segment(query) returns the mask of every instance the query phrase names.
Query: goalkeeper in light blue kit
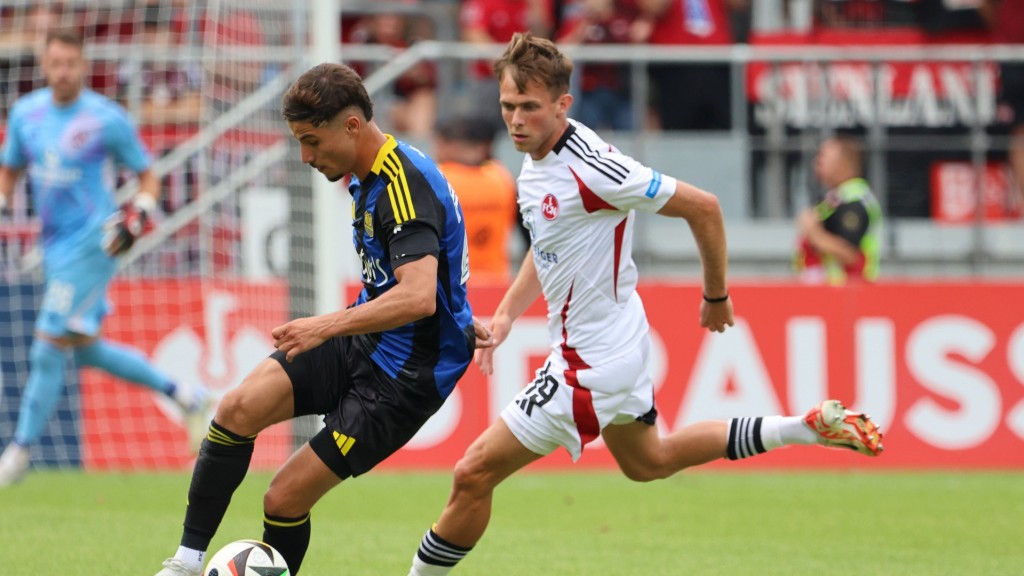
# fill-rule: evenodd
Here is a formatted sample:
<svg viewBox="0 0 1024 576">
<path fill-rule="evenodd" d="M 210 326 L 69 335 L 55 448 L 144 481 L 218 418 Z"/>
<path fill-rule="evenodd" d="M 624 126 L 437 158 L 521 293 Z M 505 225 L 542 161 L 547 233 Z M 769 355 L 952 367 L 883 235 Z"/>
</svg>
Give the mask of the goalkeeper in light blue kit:
<svg viewBox="0 0 1024 576">
<path fill-rule="evenodd" d="M 42 223 L 40 241 L 44 256 L 45 291 L 30 352 L 30 374 L 23 396 L 15 434 L 0 456 L 0 488 L 19 481 L 29 468 L 29 447 L 38 440 L 56 408 L 64 382 L 65 365 L 70 352 L 77 366 L 91 366 L 167 395 L 183 408 L 194 448 L 205 435 L 209 393 L 200 386 L 178 384 L 156 369 L 140 351 L 100 337 L 102 320 L 109 311 L 106 290 L 116 270 L 115 256 L 126 251 L 144 230 L 159 195 L 159 182 L 150 169 L 151 162 L 126 111 L 112 100 L 82 87 L 87 68 L 82 37 L 74 30 L 61 30 L 48 33 L 41 62 L 48 87 L 28 94 L 17 101 L 10 112 L 6 139 L 0 152 L 0 212 L 8 208 L 17 178 L 26 171 L 35 210 Z M 114 163 L 125 166 L 139 175 L 139 191 L 132 201 L 118 209 L 113 193 Z"/>
</svg>

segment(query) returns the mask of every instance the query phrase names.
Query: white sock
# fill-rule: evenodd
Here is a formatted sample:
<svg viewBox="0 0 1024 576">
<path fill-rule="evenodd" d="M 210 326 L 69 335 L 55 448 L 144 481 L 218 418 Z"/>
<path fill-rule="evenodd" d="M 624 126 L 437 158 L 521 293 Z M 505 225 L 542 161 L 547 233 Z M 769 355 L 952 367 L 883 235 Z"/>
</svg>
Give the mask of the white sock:
<svg viewBox="0 0 1024 576">
<path fill-rule="evenodd" d="M 817 435 L 803 423 L 803 417 L 797 416 L 770 416 L 763 418 L 761 426 L 761 437 L 763 445 L 769 450 L 786 445 L 799 444 L 806 445 L 819 443 Z"/>
<path fill-rule="evenodd" d="M 420 560 L 418 556 L 414 556 L 411 570 L 408 576 L 447 576 L 453 567 L 429 564 Z"/>
<path fill-rule="evenodd" d="M 205 551 L 196 550 L 182 546 L 179 546 L 174 558 L 183 562 L 188 569 L 194 571 L 201 571 L 203 567 L 203 563 L 205 558 Z"/>
</svg>

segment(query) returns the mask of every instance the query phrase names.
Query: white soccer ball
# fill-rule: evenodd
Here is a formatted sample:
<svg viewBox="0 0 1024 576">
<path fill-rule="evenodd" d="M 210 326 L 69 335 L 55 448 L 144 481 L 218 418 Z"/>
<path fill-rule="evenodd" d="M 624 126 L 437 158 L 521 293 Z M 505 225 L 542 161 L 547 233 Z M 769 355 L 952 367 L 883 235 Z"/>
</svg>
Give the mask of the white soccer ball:
<svg viewBox="0 0 1024 576">
<path fill-rule="evenodd" d="M 203 574 L 207 576 L 289 576 L 289 570 L 285 561 L 278 551 L 263 542 L 245 539 L 229 543 L 216 552 L 210 559 Z"/>
</svg>

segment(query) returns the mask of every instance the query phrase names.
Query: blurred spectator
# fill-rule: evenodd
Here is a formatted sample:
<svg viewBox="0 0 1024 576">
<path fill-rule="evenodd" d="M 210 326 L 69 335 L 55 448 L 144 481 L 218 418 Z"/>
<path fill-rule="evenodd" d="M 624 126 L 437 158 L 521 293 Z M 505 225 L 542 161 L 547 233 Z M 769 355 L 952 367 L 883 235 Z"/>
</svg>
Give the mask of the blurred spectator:
<svg viewBox="0 0 1024 576">
<path fill-rule="evenodd" d="M 5 119 L 9 108 L 17 98 L 45 85 L 44 79 L 40 73 L 37 64 L 37 55 L 40 51 L 47 31 L 59 25 L 64 11 L 62 5 L 55 3 L 40 3 L 6 7 L 0 7 L 0 44 L 16 54 L 9 58 L 0 59 L 0 119 Z"/>
<path fill-rule="evenodd" d="M 753 29 L 758 33 L 767 34 L 791 32 L 805 34 L 810 32 L 811 24 L 812 4 L 814 0 L 756 0 L 751 3 L 751 16 Z"/>
<path fill-rule="evenodd" d="M 34 52 L 40 52 L 47 30 L 59 25 L 64 10 L 60 3 L 52 2 L 47 3 L 39 2 L 31 4 L 5 7 L 0 7 L 0 43 L 8 47 L 29 49 Z"/>
<path fill-rule="evenodd" d="M 987 32 L 987 27 L 979 9 L 983 0 L 918 0 L 915 4 L 918 19 L 921 29 L 934 41 L 959 40 L 964 33 L 978 33 Z M 984 37 L 977 36 L 971 39 L 977 41 L 985 41 Z"/>
<path fill-rule="evenodd" d="M 814 19 L 816 28 L 856 28 L 877 29 L 889 27 L 913 26 L 917 24 L 914 2 L 906 0 L 815 0 Z"/>
<path fill-rule="evenodd" d="M 825 189 L 824 199 L 815 206 L 804 210 L 797 216 L 798 242 L 793 264 L 802 281 L 810 283 L 827 283 L 837 285 L 858 281 L 874 282 L 877 278 L 879 266 L 879 235 L 883 211 L 862 176 L 862 159 L 861 148 L 855 140 L 845 137 L 834 137 L 824 141 L 820 146 L 814 165 L 815 176 Z"/>
<path fill-rule="evenodd" d="M 576 63 L 579 70 L 579 98 L 574 102 L 570 115 L 593 129 L 632 130 L 633 108 L 630 91 L 630 66 L 626 64 L 593 62 Z M 561 44 L 609 44 L 628 43 L 632 41 L 630 31 L 636 15 L 635 5 L 627 0 L 578 0 L 570 12 L 558 39 Z"/>
<path fill-rule="evenodd" d="M 667 130 L 727 130 L 731 128 L 730 109 L 731 80 L 729 64 L 650 64 L 649 69 L 653 101 L 651 122 L 655 127 Z M 634 40 L 659 45 L 727 45 L 733 43 L 730 10 L 747 8 L 746 0 L 636 0 L 640 12 L 633 29 Z"/>
<path fill-rule="evenodd" d="M 894 27 L 915 27 L 918 23 L 918 17 L 915 13 L 915 0 L 814 0 L 814 22 L 816 28 L 837 29 L 870 29 L 875 30 Z"/>
<path fill-rule="evenodd" d="M 421 61 L 394 82 L 393 93 L 396 100 L 391 108 L 390 120 L 394 130 L 418 138 L 427 138 L 431 134 L 436 116 L 436 95 L 437 81 L 436 66 L 431 62 Z M 415 21 L 400 13 L 388 12 L 364 16 L 355 24 L 348 40 L 356 43 L 379 44 L 403 49 L 422 39 L 423 29 L 415 25 Z M 356 65 L 357 71 L 364 77 L 367 73 L 366 66 Z"/>
<path fill-rule="evenodd" d="M 470 283 L 507 282 L 511 276 L 509 253 L 511 236 L 518 223 L 515 180 L 506 167 L 492 157 L 492 144 L 496 133 L 493 125 L 477 118 L 458 116 L 440 122 L 437 127 L 433 154 L 441 171 L 448 180 L 458 197 L 463 212 L 469 246 Z"/>
<path fill-rule="evenodd" d="M 139 112 L 139 121 L 144 124 L 172 124 L 198 122 L 201 109 L 200 87 L 201 71 L 190 63 L 155 59 L 159 52 L 172 53 L 181 43 L 184 26 L 175 7 L 165 2 L 151 1 L 141 7 L 141 24 L 133 34 L 133 41 L 148 50 L 139 58 L 127 60 L 120 65 L 118 71 L 118 98 L 128 109 Z M 141 97 L 141 107 L 137 109 L 132 101 Z"/>
<path fill-rule="evenodd" d="M 1021 201 L 1024 202 L 1024 62 L 1005 62 L 1000 65 L 1000 81 L 999 118 L 1010 125 L 1011 139 L 1008 159 Z M 1024 8 L 1019 1 L 1005 0 L 984 0 L 979 10 L 992 31 L 992 41 L 997 44 L 1024 44 Z"/>
<path fill-rule="evenodd" d="M 213 113 L 224 111 L 257 89 L 264 80 L 264 65 L 251 57 L 245 58 L 244 47 L 264 47 L 264 37 L 259 18 L 252 12 L 242 9 L 210 9 L 207 16 L 201 23 L 205 48 L 215 51 L 213 57 L 203 60 L 208 81 Z"/>
<path fill-rule="evenodd" d="M 536 35 L 550 38 L 553 31 L 554 21 L 553 3 L 560 0 L 465 0 L 461 7 L 460 20 L 463 41 L 481 45 L 506 44 L 515 32 L 530 31 Z M 498 85 L 492 70 L 493 58 L 472 63 L 469 75 L 466 107 L 468 113 L 485 119 L 499 128 L 504 128 L 498 104 Z"/>
</svg>

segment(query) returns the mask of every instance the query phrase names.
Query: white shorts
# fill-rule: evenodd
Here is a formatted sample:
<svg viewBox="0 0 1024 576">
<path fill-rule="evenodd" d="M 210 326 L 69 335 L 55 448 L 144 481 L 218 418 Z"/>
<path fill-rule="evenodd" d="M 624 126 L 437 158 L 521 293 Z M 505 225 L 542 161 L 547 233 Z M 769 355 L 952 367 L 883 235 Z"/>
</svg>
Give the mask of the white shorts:
<svg viewBox="0 0 1024 576">
<path fill-rule="evenodd" d="M 567 448 L 574 462 L 578 460 L 585 444 L 597 438 L 604 427 L 610 424 L 627 424 L 650 412 L 654 408 L 653 383 L 649 372 L 650 340 L 645 338 L 630 351 L 600 365 L 591 367 L 578 361 L 568 362 L 560 353 L 552 352 L 532 383 L 519 392 L 513 401 L 502 411 L 501 416 L 517 439 L 528 449 L 544 456 L 561 446 Z"/>
</svg>

